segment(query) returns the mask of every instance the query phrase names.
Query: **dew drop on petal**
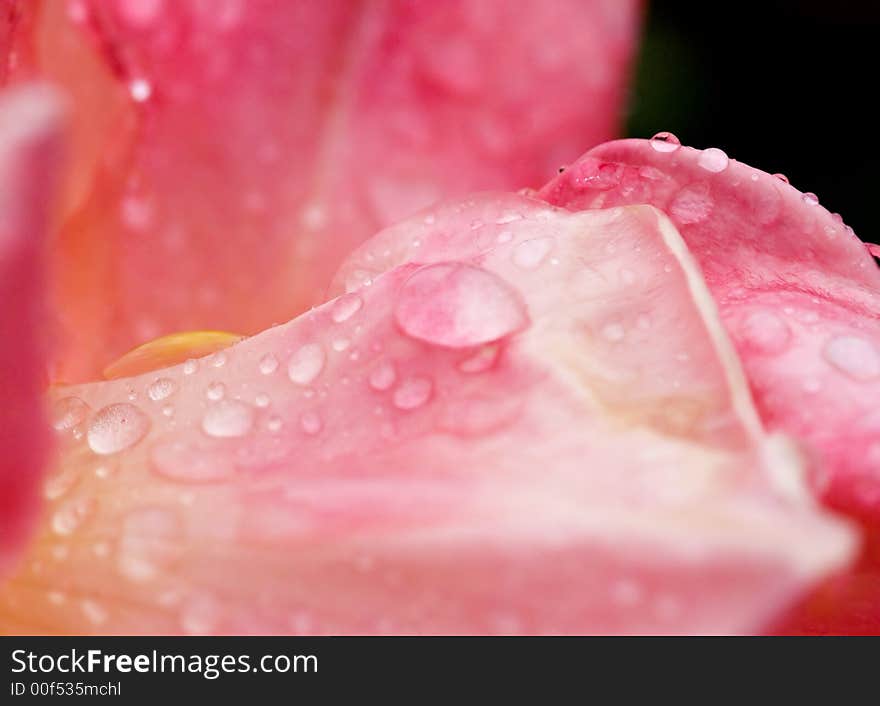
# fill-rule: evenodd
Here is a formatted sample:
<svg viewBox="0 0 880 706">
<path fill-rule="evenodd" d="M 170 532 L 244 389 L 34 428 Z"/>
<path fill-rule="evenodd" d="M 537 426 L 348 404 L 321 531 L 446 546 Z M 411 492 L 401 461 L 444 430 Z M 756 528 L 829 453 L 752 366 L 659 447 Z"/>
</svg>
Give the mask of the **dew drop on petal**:
<svg viewBox="0 0 880 706">
<path fill-rule="evenodd" d="M 228 360 L 228 355 L 224 352 L 220 351 L 210 356 L 210 361 L 213 367 L 223 367 Z"/>
<path fill-rule="evenodd" d="M 94 511 L 96 503 L 93 498 L 80 498 L 62 505 L 54 514 L 51 521 L 52 528 L 55 533 L 61 535 L 71 535 Z"/>
<path fill-rule="evenodd" d="M 319 344 L 311 343 L 303 346 L 292 355 L 288 363 L 288 374 L 291 381 L 299 385 L 307 385 L 316 379 L 323 369 L 325 362 L 325 354 L 323 349 Z"/>
<path fill-rule="evenodd" d="M 356 294 L 349 293 L 341 296 L 335 301 L 332 307 L 331 314 L 332 320 L 336 323 L 342 323 L 350 318 L 361 309 L 363 302 L 362 298 Z"/>
<path fill-rule="evenodd" d="M 323 423 L 318 413 L 313 411 L 309 411 L 302 414 L 300 418 L 300 425 L 303 432 L 308 435 L 312 436 L 318 434 L 323 427 Z"/>
<path fill-rule="evenodd" d="M 853 379 L 861 381 L 871 380 L 880 377 L 880 353 L 874 345 L 862 338 L 848 335 L 844 336 L 837 336 L 829 340 L 823 348 L 823 355 L 828 363 L 841 372 Z"/>
<path fill-rule="evenodd" d="M 776 314 L 770 311 L 756 311 L 747 316 L 739 329 L 739 333 L 744 338 L 744 343 L 757 352 L 770 355 L 780 354 L 788 347 L 791 336 L 791 331 L 787 323 Z"/>
<path fill-rule="evenodd" d="M 815 206 L 819 204 L 819 199 L 817 195 L 811 192 L 807 192 L 802 195 L 802 199 L 806 204 L 811 206 Z"/>
<path fill-rule="evenodd" d="M 512 259 L 515 265 L 521 269 L 530 270 L 536 269 L 544 260 L 554 245 L 554 239 L 551 237 L 544 237 L 527 240 L 520 243 L 514 248 L 512 255 Z"/>
<path fill-rule="evenodd" d="M 150 399 L 154 401 L 159 401 L 167 398 L 173 394 L 177 388 L 177 384 L 171 378 L 159 378 L 149 385 L 147 392 Z"/>
<path fill-rule="evenodd" d="M 393 396 L 393 403 L 398 409 L 405 410 L 412 410 L 422 406 L 430 399 L 433 388 L 433 384 L 430 378 L 422 376 L 413 376 L 402 381 L 399 386 L 395 389 Z"/>
<path fill-rule="evenodd" d="M 786 184 L 789 184 L 790 182 L 788 178 L 785 174 L 780 173 L 776 173 L 772 176 Z"/>
<path fill-rule="evenodd" d="M 376 365 L 369 374 L 368 383 L 374 390 L 381 391 L 389 389 L 394 383 L 397 377 L 394 365 L 390 360 L 383 360 Z"/>
<path fill-rule="evenodd" d="M 719 173 L 723 171 L 728 167 L 729 159 L 726 153 L 720 149 L 716 148 L 709 148 L 702 151 L 697 161 L 700 167 L 712 173 Z"/>
<path fill-rule="evenodd" d="M 82 423 L 86 418 L 90 408 L 84 401 L 77 397 L 72 396 L 59 399 L 53 406 L 52 417 L 53 415 L 52 423 L 54 428 L 59 431 L 66 431 Z"/>
<path fill-rule="evenodd" d="M 120 403 L 107 406 L 98 411 L 89 424 L 87 434 L 88 445 L 95 453 L 104 455 L 116 453 L 131 447 L 144 438 L 150 427 L 149 417 L 136 406 L 126 403 Z"/>
<path fill-rule="evenodd" d="M 529 323 L 525 305 L 519 293 L 498 276 L 478 267 L 457 263 L 441 263 L 421 268 L 408 278 L 397 295 L 394 312 L 397 323 L 403 332 L 412 338 L 436 345 L 454 348 L 474 346 L 500 339 L 525 327 Z"/>
<path fill-rule="evenodd" d="M 266 422 L 266 427 L 269 431 L 274 433 L 279 431 L 283 427 L 283 422 L 280 416 L 276 415 L 272 415 Z"/>
<path fill-rule="evenodd" d="M 189 359 L 183 363 L 183 373 L 186 375 L 191 375 L 195 373 L 198 369 L 198 365 L 197 361 L 193 359 Z"/>
<path fill-rule="evenodd" d="M 273 354 L 267 353 L 260 359 L 259 368 L 260 373 L 264 375 L 271 375 L 278 369 L 278 360 Z"/>
<path fill-rule="evenodd" d="M 651 147 L 657 152 L 666 153 L 673 152 L 679 149 L 681 145 L 680 141 L 673 133 L 664 131 L 665 132 L 659 132 L 653 136 L 650 140 Z"/>
<path fill-rule="evenodd" d="M 271 402 L 269 395 L 264 393 L 261 393 L 256 396 L 254 401 L 256 406 L 260 408 L 265 408 L 269 406 Z"/>
<path fill-rule="evenodd" d="M 205 394 L 208 399 L 213 401 L 217 401 L 223 398 L 225 394 L 225 385 L 220 382 L 212 382 L 207 386 Z"/>
<path fill-rule="evenodd" d="M 253 425 L 254 417 L 253 408 L 243 402 L 236 400 L 222 400 L 208 407 L 202 419 L 202 429 L 209 436 L 221 438 L 231 438 L 244 436 L 249 433 Z"/>
</svg>

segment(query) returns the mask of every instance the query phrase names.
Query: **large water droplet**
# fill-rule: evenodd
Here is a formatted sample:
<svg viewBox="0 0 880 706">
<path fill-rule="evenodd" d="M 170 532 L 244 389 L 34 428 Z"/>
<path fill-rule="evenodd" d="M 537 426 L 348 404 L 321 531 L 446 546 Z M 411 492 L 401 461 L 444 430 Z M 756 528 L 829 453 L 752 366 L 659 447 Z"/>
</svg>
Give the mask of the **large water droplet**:
<svg viewBox="0 0 880 706">
<path fill-rule="evenodd" d="M 385 360 L 377 364 L 370 373 L 369 378 L 369 385 L 374 389 L 378 391 L 383 391 L 388 389 L 393 385 L 396 380 L 396 371 L 394 365 L 391 361 Z"/>
<path fill-rule="evenodd" d="M 853 379 L 864 381 L 880 377 L 880 353 L 873 344 L 862 338 L 847 335 L 834 337 L 827 342 L 823 349 L 823 354 L 829 364 Z"/>
<path fill-rule="evenodd" d="M 455 348 L 474 346 L 500 339 L 525 327 L 528 323 L 526 308 L 519 293 L 495 274 L 474 266 L 457 263 L 442 263 L 422 268 L 409 277 L 399 292 L 395 304 L 395 318 L 401 329 L 410 337 L 437 345 Z"/>
<path fill-rule="evenodd" d="M 254 418 L 253 408 L 243 402 L 236 400 L 222 400 L 208 407 L 202 420 L 202 428 L 208 436 L 223 438 L 231 438 L 244 436 L 252 429 Z"/>
<path fill-rule="evenodd" d="M 165 399 L 173 394 L 177 390 L 177 385 L 175 381 L 169 378 L 159 378 L 152 383 L 147 389 L 147 393 L 151 400 L 158 401 Z"/>
<path fill-rule="evenodd" d="M 183 482 L 210 482 L 227 478 L 232 475 L 234 468 L 232 461 L 226 456 L 217 454 L 180 440 L 158 442 L 151 450 L 151 467 L 156 474 L 168 479 Z"/>
<path fill-rule="evenodd" d="M 402 410 L 410 410 L 415 409 L 425 404 L 431 397 L 433 386 L 431 379 L 423 376 L 413 376 L 402 381 L 400 385 L 395 389 L 393 396 L 393 402 L 396 407 Z"/>
<path fill-rule="evenodd" d="M 673 152 L 679 149 L 681 145 L 680 141 L 673 133 L 664 131 L 656 134 L 650 139 L 651 146 L 655 151 L 663 153 Z"/>
<path fill-rule="evenodd" d="M 262 375 L 271 375 L 278 369 L 278 360 L 272 353 L 268 353 L 262 357 L 259 363 L 259 370 Z"/>
<path fill-rule="evenodd" d="M 71 429 L 81 423 L 86 419 L 90 408 L 84 401 L 77 397 L 72 396 L 59 399 L 53 406 L 53 419 L 52 423 L 54 428 L 59 431 L 65 431 Z"/>
<path fill-rule="evenodd" d="M 758 352 L 770 355 L 779 354 L 787 348 L 791 337 L 791 332 L 787 323 L 775 313 L 768 311 L 759 311 L 751 313 L 744 321 L 740 329 L 740 334 L 748 345 Z"/>
<path fill-rule="evenodd" d="M 344 294 L 337 299 L 332 307 L 331 314 L 332 320 L 336 323 L 341 323 L 347 320 L 361 309 L 363 302 L 362 298 L 356 294 Z"/>
<path fill-rule="evenodd" d="M 718 173 L 722 172 L 728 167 L 729 159 L 726 153 L 717 148 L 709 148 L 702 151 L 698 158 L 698 165 L 709 172 Z"/>
<path fill-rule="evenodd" d="M 290 380 L 299 385 L 307 385 L 316 379 L 323 369 L 325 362 L 325 354 L 323 349 L 319 344 L 311 343 L 303 346 L 292 355 L 288 364 L 288 373 Z"/>
<path fill-rule="evenodd" d="M 520 243 L 514 248 L 512 255 L 512 259 L 515 265 L 521 269 L 532 270 L 540 266 L 554 245 L 554 239 L 551 237 L 545 237 L 527 240 Z"/>
<path fill-rule="evenodd" d="M 150 418 L 136 406 L 126 403 L 120 403 L 104 407 L 96 413 L 89 425 L 87 435 L 88 445 L 96 454 L 113 454 L 133 446 L 141 440 L 147 433 L 150 427 Z"/>
</svg>

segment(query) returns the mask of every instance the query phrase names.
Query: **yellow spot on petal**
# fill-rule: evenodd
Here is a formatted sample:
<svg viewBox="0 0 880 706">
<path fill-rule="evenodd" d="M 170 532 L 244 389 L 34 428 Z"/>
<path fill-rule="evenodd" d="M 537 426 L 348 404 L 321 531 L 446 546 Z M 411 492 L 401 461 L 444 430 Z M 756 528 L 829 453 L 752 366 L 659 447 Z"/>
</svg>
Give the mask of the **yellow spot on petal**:
<svg viewBox="0 0 880 706">
<path fill-rule="evenodd" d="M 193 331 L 172 334 L 161 337 L 136 347 L 108 366 L 103 371 L 104 379 L 111 379 L 132 376 L 182 363 L 187 359 L 202 357 L 229 347 L 242 340 L 244 336 L 220 331 Z"/>
</svg>

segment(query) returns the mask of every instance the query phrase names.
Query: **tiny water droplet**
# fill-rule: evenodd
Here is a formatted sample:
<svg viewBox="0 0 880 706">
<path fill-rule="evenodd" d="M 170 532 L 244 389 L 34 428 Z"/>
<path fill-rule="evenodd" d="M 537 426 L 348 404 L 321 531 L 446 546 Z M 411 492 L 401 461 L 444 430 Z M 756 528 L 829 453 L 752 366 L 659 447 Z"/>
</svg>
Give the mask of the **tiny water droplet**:
<svg viewBox="0 0 880 706">
<path fill-rule="evenodd" d="M 829 364 L 852 379 L 863 381 L 871 380 L 880 377 L 880 353 L 872 343 L 862 338 L 849 335 L 835 336 L 827 342 L 823 349 L 823 355 Z"/>
<path fill-rule="evenodd" d="M 709 148 L 702 151 L 697 161 L 699 166 L 708 171 L 714 173 L 719 173 L 725 170 L 729 164 L 729 159 L 726 153 L 720 149 L 716 148 Z"/>
<path fill-rule="evenodd" d="M 152 93 L 152 85 L 146 79 L 140 78 L 136 78 L 129 82 L 129 92 L 131 97 L 135 102 L 142 103 L 148 100 Z"/>
<path fill-rule="evenodd" d="M 221 382 L 212 382 L 207 386 L 205 394 L 208 399 L 214 401 L 221 400 L 225 394 L 225 385 Z"/>
<path fill-rule="evenodd" d="M 370 373 L 368 381 L 370 386 L 375 390 L 382 391 L 389 389 L 394 383 L 397 377 L 394 365 L 391 361 L 383 360 L 374 367 Z"/>
<path fill-rule="evenodd" d="M 431 397 L 433 386 L 431 379 L 423 376 L 413 376 L 402 381 L 399 386 L 395 389 L 393 396 L 393 404 L 399 409 L 407 411 L 415 409 L 425 404 Z"/>
<path fill-rule="evenodd" d="M 681 142 L 673 133 L 664 131 L 655 134 L 650 140 L 651 147 L 657 152 L 668 153 L 678 150 L 681 146 Z"/>
<path fill-rule="evenodd" d="M 202 430 L 211 437 L 230 438 L 245 436 L 252 429 L 254 417 L 253 408 L 243 402 L 236 400 L 222 400 L 208 407 L 202 420 Z"/>
<path fill-rule="evenodd" d="M 279 431 L 282 427 L 283 423 L 281 417 L 277 415 L 272 415 L 267 421 L 266 426 L 269 431 L 274 433 Z"/>
<path fill-rule="evenodd" d="M 774 355 L 783 352 L 788 346 L 791 336 L 791 331 L 787 323 L 776 314 L 770 311 L 759 311 L 751 313 L 744 321 L 740 329 L 740 334 L 748 346 L 763 354 Z"/>
<path fill-rule="evenodd" d="M 185 361 L 183 365 L 183 373 L 186 375 L 192 375 L 197 371 L 198 367 L 198 363 L 195 359 L 190 359 Z"/>
<path fill-rule="evenodd" d="M 278 360 L 272 353 L 268 353 L 262 357 L 259 363 L 259 370 L 262 375 L 271 375 L 278 369 Z"/>
<path fill-rule="evenodd" d="M 815 206 L 819 204 L 819 199 L 817 195 L 811 192 L 807 192 L 802 195 L 802 199 L 806 204 L 811 206 Z"/>
<path fill-rule="evenodd" d="M 288 374 L 291 381 L 299 385 L 307 385 L 316 379 L 323 369 L 326 357 L 323 349 L 319 344 L 311 343 L 303 346 L 292 355 L 288 363 Z"/>
<path fill-rule="evenodd" d="M 57 534 L 64 536 L 72 534 L 75 530 L 79 528 L 83 522 L 94 510 L 96 504 L 93 498 L 81 498 L 65 504 L 56 511 L 52 518 L 51 522 L 53 531 Z"/>
<path fill-rule="evenodd" d="M 177 389 L 177 385 L 175 381 L 169 378 L 159 378 L 149 385 L 147 392 L 150 399 L 154 401 L 159 401 L 167 398 L 173 394 Z"/>
<path fill-rule="evenodd" d="M 350 340 L 342 338 L 334 340 L 331 345 L 334 351 L 339 352 L 345 351 L 350 345 Z"/>
<path fill-rule="evenodd" d="M 96 413 L 89 425 L 87 433 L 88 445 L 95 453 L 104 455 L 116 453 L 133 446 L 141 440 L 147 433 L 150 427 L 150 418 L 136 406 L 127 403 L 111 404 L 103 408 Z"/>
<path fill-rule="evenodd" d="M 513 249 L 512 259 L 515 265 L 521 269 L 532 270 L 540 266 L 554 245 L 554 238 L 549 237 L 538 238 L 527 240 L 520 243 Z"/>
<path fill-rule="evenodd" d="M 776 173 L 772 176 L 786 184 L 790 184 L 790 181 L 786 175 L 781 173 Z"/>
<path fill-rule="evenodd" d="M 167 404 L 162 407 L 161 412 L 165 417 L 173 417 L 175 412 L 173 405 Z"/>
<path fill-rule="evenodd" d="M 421 268 L 408 278 L 397 295 L 394 312 L 397 323 L 403 332 L 412 338 L 433 344 L 452 348 L 471 347 L 503 338 L 525 327 L 529 323 L 525 305 L 519 293 L 497 275 L 475 266 L 458 263 L 441 263 Z"/>
<path fill-rule="evenodd" d="M 331 313 L 332 319 L 335 323 L 342 323 L 350 318 L 362 308 L 363 302 L 362 298 L 356 294 L 351 293 L 340 296 L 333 305 Z"/>
<path fill-rule="evenodd" d="M 323 426 L 323 422 L 317 412 L 310 411 L 302 414 L 300 418 L 300 425 L 303 432 L 308 435 L 312 436 L 318 434 L 321 430 Z"/>
<path fill-rule="evenodd" d="M 265 408 L 269 406 L 271 402 L 269 395 L 264 393 L 259 393 L 255 398 L 255 405 L 260 408 Z"/>
<path fill-rule="evenodd" d="M 86 418 L 90 409 L 88 405 L 81 399 L 77 397 L 72 396 L 59 399 L 53 406 L 53 427 L 59 431 L 65 431 L 73 428 L 82 423 Z"/>
<path fill-rule="evenodd" d="M 228 357 L 226 353 L 221 351 L 210 356 L 210 361 L 213 367 L 223 367 L 226 363 L 228 361 Z"/>
</svg>

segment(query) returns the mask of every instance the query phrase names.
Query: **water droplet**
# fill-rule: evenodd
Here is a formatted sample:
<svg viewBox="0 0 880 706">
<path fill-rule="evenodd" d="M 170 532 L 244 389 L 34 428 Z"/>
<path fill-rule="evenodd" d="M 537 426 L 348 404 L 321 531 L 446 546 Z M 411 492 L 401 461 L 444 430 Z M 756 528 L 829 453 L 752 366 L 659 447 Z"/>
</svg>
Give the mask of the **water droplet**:
<svg viewBox="0 0 880 706">
<path fill-rule="evenodd" d="M 802 195 L 802 199 L 806 204 L 811 206 L 815 206 L 819 204 L 819 199 L 817 195 L 811 192 L 807 192 Z"/>
<path fill-rule="evenodd" d="M 332 342 L 331 346 L 334 351 L 339 352 L 345 351 L 350 345 L 350 341 L 347 339 L 337 339 Z"/>
<path fill-rule="evenodd" d="M 95 453 L 104 455 L 116 453 L 133 446 L 141 440 L 147 433 L 150 427 L 150 418 L 136 406 L 126 403 L 120 403 L 107 406 L 97 412 L 88 427 L 87 436 L 89 446 Z"/>
<path fill-rule="evenodd" d="M 512 259 L 515 265 L 522 269 L 530 270 L 538 268 L 554 246 L 554 239 L 551 237 L 544 237 L 527 240 L 520 243 L 513 249 Z"/>
<path fill-rule="evenodd" d="M 349 294 L 341 295 L 335 302 L 332 307 L 331 314 L 332 320 L 336 323 L 341 323 L 347 320 L 361 309 L 363 302 L 362 298 L 356 294 Z"/>
<path fill-rule="evenodd" d="M 395 390 L 393 396 L 393 403 L 398 409 L 405 410 L 410 410 L 415 409 L 425 404 L 431 397 L 433 386 L 431 379 L 423 376 L 414 376 L 404 380 Z"/>
<path fill-rule="evenodd" d="M 385 360 L 377 364 L 370 373 L 368 381 L 370 386 L 377 391 L 383 391 L 389 389 L 394 383 L 397 377 L 394 365 L 391 361 Z"/>
<path fill-rule="evenodd" d="M 236 400 L 222 400 L 208 407 L 202 420 L 202 429 L 208 436 L 223 438 L 231 438 L 244 436 L 252 429 L 254 418 L 253 408 L 243 402 Z"/>
<path fill-rule="evenodd" d="M 132 98 L 135 102 L 142 103 L 148 100 L 152 93 L 152 86 L 148 80 L 141 78 L 135 78 L 129 84 L 129 92 Z"/>
<path fill-rule="evenodd" d="M 680 141 L 672 132 L 659 132 L 653 136 L 650 140 L 651 147 L 657 152 L 666 153 L 673 152 L 679 149 L 681 145 Z"/>
<path fill-rule="evenodd" d="M 220 351 L 210 356 L 211 364 L 215 367 L 221 367 L 225 365 L 228 360 L 228 355 L 224 352 Z"/>
<path fill-rule="evenodd" d="M 827 342 L 823 349 L 823 354 L 829 364 L 846 375 L 856 380 L 865 381 L 880 377 L 880 353 L 874 345 L 865 339 L 849 335 L 834 337 Z"/>
<path fill-rule="evenodd" d="M 262 375 L 271 375 L 278 369 L 278 360 L 272 353 L 268 353 L 262 357 L 259 363 L 259 370 Z"/>
<path fill-rule="evenodd" d="M 774 355 L 783 352 L 788 346 L 791 336 L 791 332 L 787 323 L 775 313 L 768 311 L 756 311 L 746 317 L 740 329 L 740 334 L 748 345 L 759 353 Z"/>
<path fill-rule="evenodd" d="M 161 412 L 165 417 L 173 417 L 175 412 L 173 405 L 167 404 L 162 407 Z"/>
<path fill-rule="evenodd" d="M 281 417 L 277 415 L 272 415 L 267 421 L 266 426 L 269 431 L 274 433 L 279 431 L 282 427 L 283 423 Z"/>
<path fill-rule="evenodd" d="M 176 382 L 169 378 L 159 378 L 152 383 L 147 389 L 147 393 L 151 400 L 158 401 L 165 399 L 173 394 L 177 388 Z"/>
<path fill-rule="evenodd" d="M 709 172 L 715 173 L 719 173 L 723 171 L 728 167 L 729 159 L 725 152 L 717 148 L 709 148 L 702 151 L 698 159 L 698 165 Z"/>
<path fill-rule="evenodd" d="M 80 398 L 71 396 L 60 399 L 53 406 L 53 427 L 59 431 L 66 431 L 82 423 L 86 418 L 90 409 L 88 405 Z"/>
<path fill-rule="evenodd" d="M 193 359 L 189 359 L 183 363 L 183 373 L 186 375 L 191 375 L 195 373 L 198 369 L 198 365 L 197 361 Z"/>
<path fill-rule="evenodd" d="M 460 362 L 457 367 L 461 372 L 471 374 L 481 373 L 491 368 L 494 364 L 498 357 L 499 349 L 497 345 L 487 345 L 480 348 L 472 355 Z"/>
<path fill-rule="evenodd" d="M 300 418 L 300 424 L 302 431 L 308 435 L 315 435 L 319 433 L 323 426 L 323 422 L 317 412 L 311 411 L 302 414 Z"/>
<path fill-rule="evenodd" d="M 394 312 L 397 323 L 407 336 L 436 345 L 455 348 L 475 346 L 493 341 L 512 334 L 529 324 L 526 309 L 519 293 L 495 274 L 474 266 L 457 263 L 441 263 L 421 268 L 408 278 L 397 295 Z"/>
<path fill-rule="evenodd" d="M 291 356 L 288 365 L 288 374 L 291 381 L 300 385 L 307 385 L 316 379 L 323 369 L 325 362 L 325 353 L 321 346 L 314 343 L 310 343 L 303 346 Z"/>
<path fill-rule="evenodd" d="M 64 536 L 72 534 L 94 510 L 96 504 L 93 498 L 81 498 L 67 503 L 58 509 L 52 518 L 51 524 L 54 532 Z"/>
<path fill-rule="evenodd" d="M 780 173 L 776 173 L 772 176 L 786 184 L 789 184 L 790 182 L 788 178 L 785 174 Z"/>
<path fill-rule="evenodd" d="M 259 393 L 255 398 L 255 403 L 257 407 L 261 408 L 265 408 L 269 406 L 271 402 L 269 395 L 264 393 Z"/>
<path fill-rule="evenodd" d="M 619 342 L 625 337 L 625 329 L 620 323 L 608 323 L 602 329 L 602 335 L 607 340 L 613 342 Z"/>
<path fill-rule="evenodd" d="M 150 457 L 152 470 L 158 475 L 171 480 L 186 482 L 209 482 L 228 478 L 234 472 L 234 466 L 227 456 L 214 453 L 184 441 L 176 440 L 165 440 L 153 446 Z"/>
<path fill-rule="evenodd" d="M 216 401 L 221 400 L 225 394 L 225 385 L 220 382 L 211 382 L 206 389 L 206 396 L 209 400 Z"/>
<path fill-rule="evenodd" d="M 117 567 L 122 576 L 132 581 L 142 582 L 155 578 L 170 569 L 171 565 L 180 554 L 181 529 L 178 517 L 170 511 L 159 508 L 148 508 L 137 510 L 129 514 L 123 522 L 119 546 Z"/>
</svg>

